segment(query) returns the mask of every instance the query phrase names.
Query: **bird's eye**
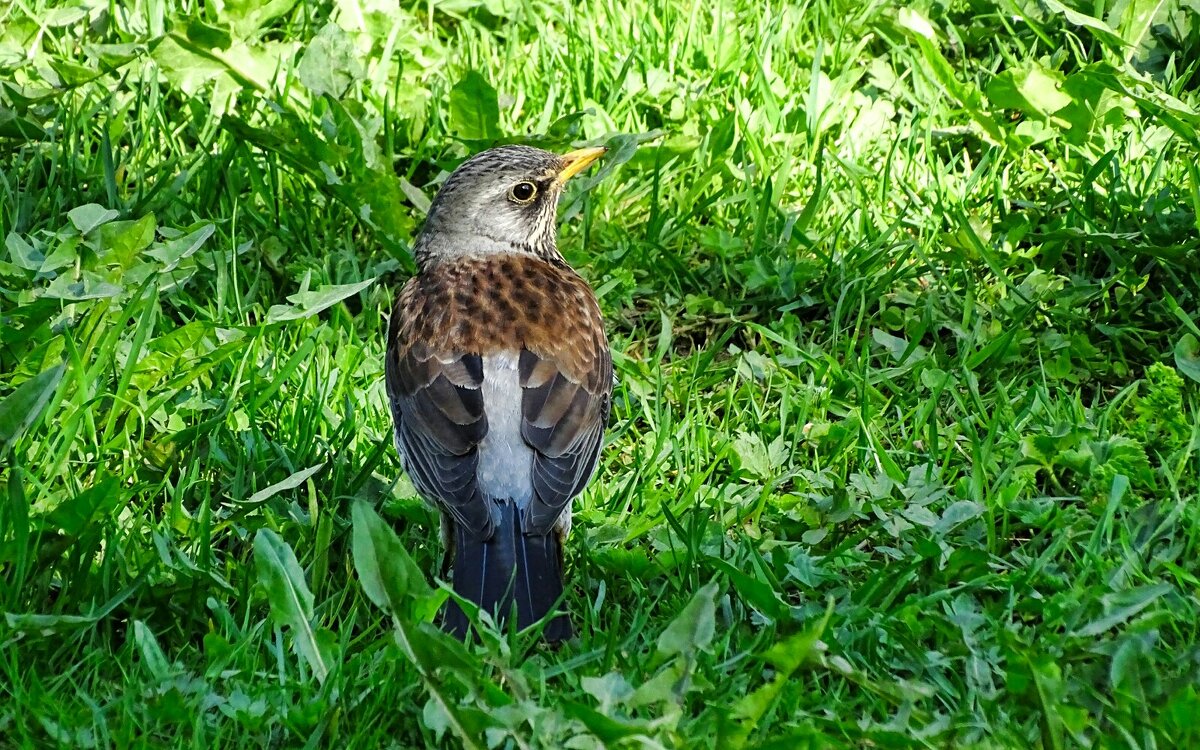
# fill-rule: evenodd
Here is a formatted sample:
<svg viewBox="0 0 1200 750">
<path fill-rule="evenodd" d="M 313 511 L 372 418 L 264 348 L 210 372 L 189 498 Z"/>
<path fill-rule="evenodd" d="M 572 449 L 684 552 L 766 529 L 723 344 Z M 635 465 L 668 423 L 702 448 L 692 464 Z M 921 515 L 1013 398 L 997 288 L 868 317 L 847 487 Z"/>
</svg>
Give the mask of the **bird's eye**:
<svg viewBox="0 0 1200 750">
<path fill-rule="evenodd" d="M 512 187 L 509 194 L 511 199 L 516 202 L 524 204 L 532 201 L 537 194 L 537 186 L 530 182 L 525 181 L 519 183 Z"/>
</svg>

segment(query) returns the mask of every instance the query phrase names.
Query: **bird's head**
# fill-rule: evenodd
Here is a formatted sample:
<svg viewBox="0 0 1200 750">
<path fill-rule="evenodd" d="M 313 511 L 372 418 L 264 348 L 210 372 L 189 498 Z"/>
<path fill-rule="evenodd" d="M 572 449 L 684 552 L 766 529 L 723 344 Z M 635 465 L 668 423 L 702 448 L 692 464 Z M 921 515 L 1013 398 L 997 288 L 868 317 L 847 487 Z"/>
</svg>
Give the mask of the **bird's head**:
<svg viewBox="0 0 1200 750">
<path fill-rule="evenodd" d="M 584 169 L 605 152 L 603 147 L 587 148 L 560 155 L 532 147 L 514 145 L 490 149 L 468 159 L 451 174 L 435 197 L 414 249 L 420 264 L 456 257 L 501 252 L 526 252 L 546 257 L 556 256 L 556 208 L 564 185 L 571 177 Z"/>
</svg>

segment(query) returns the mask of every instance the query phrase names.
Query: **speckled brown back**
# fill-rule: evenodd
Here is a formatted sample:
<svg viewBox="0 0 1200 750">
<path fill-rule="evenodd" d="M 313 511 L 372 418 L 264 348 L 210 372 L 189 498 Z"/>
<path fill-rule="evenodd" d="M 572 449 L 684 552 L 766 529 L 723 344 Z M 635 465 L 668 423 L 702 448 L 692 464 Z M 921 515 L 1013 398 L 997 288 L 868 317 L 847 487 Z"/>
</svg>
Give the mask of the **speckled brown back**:
<svg viewBox="0 0 1200 750">
<path fill-rule="evenodd" d="M 587 283 L 569 267 L 531 256 L 514 254 L 476 258 L 463 258 L 436 264 L 408 282 L 397 299 L 392 328 L 396 356 L 403 358 L 414 344 L 426 344 L 440 360 L 458 354 L 486 355 L 498 352 L 528 350 L 542 358 L 553 359 L 562 373 L 591 392 L 607 386 L 612 376 L 602 318 L 595 297 Z"/>
</svg>

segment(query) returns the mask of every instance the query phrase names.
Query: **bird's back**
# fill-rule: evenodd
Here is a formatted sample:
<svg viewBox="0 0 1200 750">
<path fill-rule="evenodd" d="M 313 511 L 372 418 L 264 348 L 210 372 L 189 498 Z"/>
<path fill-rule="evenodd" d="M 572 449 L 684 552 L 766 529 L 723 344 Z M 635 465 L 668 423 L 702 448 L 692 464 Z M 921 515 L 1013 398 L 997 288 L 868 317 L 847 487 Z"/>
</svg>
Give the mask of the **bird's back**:
<svg viewBox="0 0 1200 750">
<path fill-rule="evenodd" d="M 608 353 L 601 314 L 590 286 L 568 266 L 516 252 L 510 254 L 460 258 L 438 263 L 408 281 L 397 300 L 389 339 L 397 355 L 403 357 L 413 346 L 436 341 L 443 354 L 468 352 L 483 355 L 528 349 L 543 357 L 553 358 L 565 374 L 591 388 L 598 386 L 605 375 L 611 379 L 611 364 L 604 373 L 597 365 Z"/>
<path fill-rule="evenodd" d="M 396 423 L 396 444 L 417 490 L 444 513 L 456 548 L 455 589 L 486 606 L 507 601 L 499 574 L 553 575 L 558 588 L 527 582 L 533 602 L 521 619 L 540 619 L 561 592 L 561 570 L 539 570 L 561 565 L 561 539 L 570 528 L 570 501 L 586 484 L 596 464 L 612 386 L 612 363 L 598 305 L 588 284 L 567 265 L 524 253 L 458 257 L 431 265 L 405 285 L 394 308 L 389 335 L 387 384 Z M 545 564 L 518 563 L 531 555 Z"/>
</svg>

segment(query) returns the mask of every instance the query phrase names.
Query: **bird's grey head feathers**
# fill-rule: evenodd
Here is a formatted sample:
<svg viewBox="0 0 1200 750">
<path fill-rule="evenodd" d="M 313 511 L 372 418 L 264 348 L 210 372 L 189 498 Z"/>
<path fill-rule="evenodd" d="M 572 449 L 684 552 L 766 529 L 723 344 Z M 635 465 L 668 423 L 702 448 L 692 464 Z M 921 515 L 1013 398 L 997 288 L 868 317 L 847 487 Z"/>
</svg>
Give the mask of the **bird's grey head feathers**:
<svg viewBox="0 0 1200 750">
<path fill-rule="evenodd" d="M 526 252 L 549 258 L 556 257 L 556 209 L 565 179 L 575 172 L 570 168 L 581 152 L 561 156 L 537 148 L 512 145 L 487 150 L 466 160 L 450 175 L 436 196 L 414 248 L 419 264 L 458 256 L 504 252 Z M 596 157 L 584 156 L 587 164 Z"/>
</svg>

